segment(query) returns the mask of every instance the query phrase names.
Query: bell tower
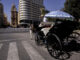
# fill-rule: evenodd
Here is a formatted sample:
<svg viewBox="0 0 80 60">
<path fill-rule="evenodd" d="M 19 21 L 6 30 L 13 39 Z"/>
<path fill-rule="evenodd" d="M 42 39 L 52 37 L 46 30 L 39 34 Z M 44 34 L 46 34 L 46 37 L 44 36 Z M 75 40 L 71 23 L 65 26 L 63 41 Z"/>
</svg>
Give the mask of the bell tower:
<svg viewBox="0 0 80 60">
<path fill-rule="evenodd" d="M 4 12 L 3 9 L 4 11 L 3 7 L 3 3 L 2 5 L 1 0 L 0 1 L 0 27 L 3 27 L 4 19 Z"/>
</svg>

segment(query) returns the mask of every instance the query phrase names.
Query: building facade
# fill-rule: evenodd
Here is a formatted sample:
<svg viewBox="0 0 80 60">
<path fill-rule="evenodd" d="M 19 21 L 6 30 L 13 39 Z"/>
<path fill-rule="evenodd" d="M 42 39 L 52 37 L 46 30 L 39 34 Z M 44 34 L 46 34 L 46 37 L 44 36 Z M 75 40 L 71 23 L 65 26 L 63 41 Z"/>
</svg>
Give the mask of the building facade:
<svg viewBox="0 0 80 60">
<path fill-rule="evenodd" d="M 32 23 L 39 22 L 41 21 L 40 17 L 41 13 L 40 8 L 44 7 L 43 4 L 43 0 L 19 0 L 19 14 L 18 18 L 19 16 L 19 21 L 18 21 L 21 26 L 27 26 L 28 23 Z"/>
<path fill-rule="evenodd" d="M 4 12 L 3 5 L 0 1 L 0 27 L 3 27 L 4 23 Z"/>
<path fill-rule="evenodd" d="M 8 22 L 6 14 L 4 14 L 4 26 L 7 27 L 7 22 Z"/>
<path fill-rule="evenodd" d="M 7 16 L 8 15 L 4 14 L 4 28 L 11 26 L 10 25 L 10 23 L 8 21 Z"/>
<path fill-rule="evenodd" d="M 14 4 L 13 4 L 11 8 L 11 26 L 13 27 L 17 27 L 18 25 L 18 13 L 16 8 Z"/>
</svg>

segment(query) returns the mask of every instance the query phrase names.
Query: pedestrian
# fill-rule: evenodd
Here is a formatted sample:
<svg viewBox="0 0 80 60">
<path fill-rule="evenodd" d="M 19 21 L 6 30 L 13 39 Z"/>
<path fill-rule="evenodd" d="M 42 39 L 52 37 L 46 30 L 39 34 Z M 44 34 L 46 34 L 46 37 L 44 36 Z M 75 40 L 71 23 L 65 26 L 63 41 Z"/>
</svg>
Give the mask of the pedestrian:
<svg viewBox="0 0 80 60">
<path fill-rule="evenodd" d="M 33 24 L 30 24 L 30 35 L 31 41 L 33 38 L 33 28 L 34 30 Z"/>
</svg>

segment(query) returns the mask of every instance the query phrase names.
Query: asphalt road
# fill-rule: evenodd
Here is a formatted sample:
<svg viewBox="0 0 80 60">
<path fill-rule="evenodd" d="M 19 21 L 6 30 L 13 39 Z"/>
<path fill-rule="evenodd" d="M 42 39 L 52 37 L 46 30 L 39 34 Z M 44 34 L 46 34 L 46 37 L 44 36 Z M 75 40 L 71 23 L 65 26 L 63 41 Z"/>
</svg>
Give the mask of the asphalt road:
<svg viewBox="0 0 80 60">
<path fill-rule="evenodd" d="M 34 38 L 32 41 L 30 38 L 29 32 L 25 33 L 1 33 L 0 36 L 0 60 L 57 60 L 59 59 L 54 59 L 54 58 L 50 56 L 47 50 L 44 46 L 37 46 L 35 43 Z M 70 58 L 67 60 L 80 60 L 80 53 L 73 52 L 69 53 L 71 54 Z"/>
</svg>

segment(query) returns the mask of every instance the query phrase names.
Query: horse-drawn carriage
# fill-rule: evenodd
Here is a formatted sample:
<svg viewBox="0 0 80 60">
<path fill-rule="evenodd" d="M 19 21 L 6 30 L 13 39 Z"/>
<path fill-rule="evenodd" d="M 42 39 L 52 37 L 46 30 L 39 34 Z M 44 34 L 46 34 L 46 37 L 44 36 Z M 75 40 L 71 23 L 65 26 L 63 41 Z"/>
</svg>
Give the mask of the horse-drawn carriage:
<svg viewBox="0 0 80 60">
<path fill-rule="evenodd" d="M 46 42 L 47 49 L 50 55 L 56 58 L 62 59 L 69 58 L 69 54 L 67 53 L 68 49 L 68 47 L 67 47 L 70 42 L 75 40 L 76 36 L 76 35 L 80 35 L 76 32 L 73 31 L 75 30 L 79 27 L 79 23 L 75 21 L 71 21 L 67 20 L 64 21 L 60 20 L 56 22 L 54 26 L 53 24 L 53 26 L 46 35 L 46 37 L 43 33 L 43 32 L 38 30 L 35 41 L 38 43 L 36 44 L 40 44 L 40 41 L 43 41 L 45 43 Z M 41 29 L 42 29 L 42 28 L 41 27 Z"/>
</svg>

